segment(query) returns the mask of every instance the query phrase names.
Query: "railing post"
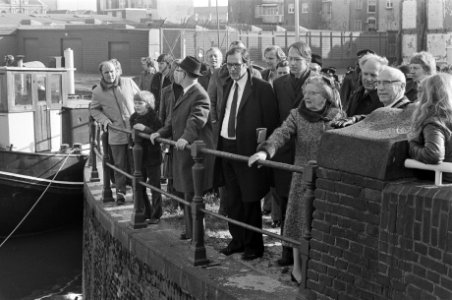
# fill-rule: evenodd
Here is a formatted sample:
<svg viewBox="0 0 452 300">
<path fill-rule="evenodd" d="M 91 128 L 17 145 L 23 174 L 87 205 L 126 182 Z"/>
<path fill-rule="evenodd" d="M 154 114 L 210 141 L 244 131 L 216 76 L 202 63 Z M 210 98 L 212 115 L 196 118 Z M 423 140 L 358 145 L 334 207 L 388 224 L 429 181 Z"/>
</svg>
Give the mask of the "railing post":
<svg viewBox="0 0 452 300">
<path fill-rule="evenodd" d="M 144 228 L 147 226 L 145 213 L 144 202 L 145 200 L 143 196 L 145 192 L 145 187 L 138 182 L 143 181 L 142 166 L 142 158 L 143 154 L 142 139 L 138 134 L 138 130 L 133 130 L 132 134 L 134 142 L 133 151 L 133 161 L 134 165 L 133 180 L 133 192 L 134 208 L 131 219 L 130 225 L 133 229 Z"/>
<path fill-rule="evenodd" d="M 198 140 L 191 144 L 191 154 L 195 163 L 192 168 L 192 172 L 194 188 L 194 197 L 191 206 L 191 210 L 193 222 L 193 227 L 192 231 L 193 237 L 192 248 L 194 252 L 193 261 L 194 266 L 204 265 L 210 263 L 206 256 L 206 249 L 204 243 L 204 214 L 200 209 L 206 208 L 203 200 L 203 196 L 204 160 L 204 154 L 200 151 L 207 145 L 202 141 Z"/>
<path fill-rule="evenodd" d="M 110 181 L 111 180 L 110 175 L 111 173 L 107 165 L 107 162 L 110 161 L 108 147 L 109 147 L 108 142 L 108 132 L 104 131 L 101 135 L 103 154 L 102 166 L 103 170 L 103 177 L 102 198 L 102 202 L 104 203 L 109 202 L 113 202 L 114 200 L 112 194 L 111 186 Z"/>
<path fill-rule="evenodd" d="M 99 182 L 100 180 L 98 171 L 97 166 L 97 160 L 95 152 L 96 139 L 97 135 L 96 130 L 97 126 L 92 117 L 90 117 L 90 131 L 89 135 L 90 147 L 90 155 L 89 160 L 91 168 L 90 178 L 90 182 Z M 97 144 L 99 144 L 99 140 L 97 140 Z"/>
<path fill-rule="evenodd" d="M 301 200 L 304 213 L 305 213 L 304 218 L 303 229 L 304 235 L 300 242 L 299 252 L 301 264 L 302 279 L 296 299 L 299 300 L 308 300 L 315 299 L 315 294 L 311 291 L 307 289 L 307 266 L 309 258 L 309 254 L 311 234 L 312 217 L 313 209 L 313 203 L 315 196 L 314 192 L 315 190 L 315 185 L 317 166 L 317 161 L 309 161 L 304 169 L 302 177 L 305 191 Z"/>
</svg>

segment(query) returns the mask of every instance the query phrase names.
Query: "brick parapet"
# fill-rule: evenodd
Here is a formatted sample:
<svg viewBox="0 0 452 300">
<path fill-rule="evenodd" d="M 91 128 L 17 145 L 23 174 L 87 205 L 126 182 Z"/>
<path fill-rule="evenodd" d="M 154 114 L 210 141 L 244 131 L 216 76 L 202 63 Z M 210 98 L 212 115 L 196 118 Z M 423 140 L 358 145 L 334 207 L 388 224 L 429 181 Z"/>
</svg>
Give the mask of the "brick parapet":
<svg viewBox="0 0 452 300">
<path fill-rule="evenodd" d="M 310 259 L 308 266 L 308 285 L 321 299 L 361 299 L 452 299 L 452 252 L 452 212 L 449 207 L 452 200 L 452 186 L 438 187 L 417 182 L 412 179 L 406 179 L 395 182 L 387 182 L 341 171 L 319 167 L 315 194 Z M 336 294 L 329 292 L 332 287 Z"/>
</svg>

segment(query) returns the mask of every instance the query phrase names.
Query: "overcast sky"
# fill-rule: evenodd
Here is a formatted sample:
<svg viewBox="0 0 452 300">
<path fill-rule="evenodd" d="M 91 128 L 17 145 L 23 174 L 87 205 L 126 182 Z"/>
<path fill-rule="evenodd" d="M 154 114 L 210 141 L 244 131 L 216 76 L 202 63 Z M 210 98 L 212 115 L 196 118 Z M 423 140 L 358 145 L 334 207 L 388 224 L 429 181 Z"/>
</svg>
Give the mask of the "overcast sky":
<svg viewBox="0 0 452 300">
<path fill-rule="evenodd" d="M 194 5 L 199 7 L 200 6 L 208 6 L 208 0 L 194 0 Z M 228 4 L 228 0 L 218 0 L 218 4 L 220 6 L 227 6 Z M 211 5 L 214 6 L 216 5 L 216 2 L 217 0 L 211 0 Z"/>
</svg>

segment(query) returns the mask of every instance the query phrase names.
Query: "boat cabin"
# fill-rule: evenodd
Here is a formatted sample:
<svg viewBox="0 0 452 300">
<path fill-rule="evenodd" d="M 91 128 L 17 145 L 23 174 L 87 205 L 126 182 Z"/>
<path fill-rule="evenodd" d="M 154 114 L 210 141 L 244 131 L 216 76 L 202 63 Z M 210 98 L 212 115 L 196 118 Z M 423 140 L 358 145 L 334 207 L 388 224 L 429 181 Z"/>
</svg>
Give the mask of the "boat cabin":
<svg viewBox="0 0 452 300">
<path fill-rule="evenodd" d="M 24 152 L 41 152 L 58 151 L 62 142 L 62 108 L 67 100 L 67 68 L 38 68 L 16 67 L 0 67 L 0 149 Z"/>
</svg>

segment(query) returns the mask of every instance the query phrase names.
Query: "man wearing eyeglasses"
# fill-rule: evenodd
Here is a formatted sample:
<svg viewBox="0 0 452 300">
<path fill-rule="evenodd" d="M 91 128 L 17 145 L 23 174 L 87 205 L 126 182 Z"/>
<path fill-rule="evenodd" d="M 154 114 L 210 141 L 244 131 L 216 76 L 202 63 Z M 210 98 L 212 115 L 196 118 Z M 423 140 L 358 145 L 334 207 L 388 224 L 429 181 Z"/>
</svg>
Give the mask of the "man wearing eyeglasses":
<svg viewBox="0 0 452 300">
<path fill-rule="evenodd" d="M 218 117 L 219 128 L 218 146 L 219 150 L 231 153 L 248 156 L 254 154 L 258 145 L 256 132 L 258 128 L 266 128 L 268 137 L 278 125 L 277 104 L 270 84 L 251 75 L 249 52 L 243 48 L 235 47 L 226 52 L 226 65 L 230 76 L 223 90 L 223 97 Z M 269 189 L 269 179 L 265 168 L 259 169 L 255 167 L 249 168 L 245 163 L 231 160 L 218 158 L 217 171 L 216 176 L 220 175 L 224 181 L 224 194 L 227 214 L 230 218 L 240 221 L 258 228 L 262 228 L 262 218 L 260 201 Z M 228 223 L 232 239 L 228 246 L 221 250 L 222 254 L 227 255 L 243 252 L 242 259 L 251 260 L 262 256 L 264 251 L 263 239 L 262 234 L 244 228 L 234 224 Z"/>
<path fill-rule="evenodd" d="M 279 126 L 288 117 L 290 110 L 297 107 L 300 103 L 303 97 L 303 92 L 302 87 L 305 81 L 311 74 L 310 66 L 312 55 L 310 46 L 301 40 L 289 46 L 288 59 L 290 70 L 290 74 L 280 77 L 274 81 L 273 86 L 278 105 L 279 119 Z M 285 216 L 292 173 L 283 170 L 273 169 L 274 186 L 275 185 L 273 196 L 279 204 L 281 212 L 281 234 L 283 234 Z M 280 162 L 291 164 L 294 162 L 295 144 L 293 140 L 278 150 L 278 153 L 274 156 L 273 160 Z M 293 265 L 293 250 L 289 247 L 283 246 L 282 257 L 276 262 L 282 266 Z"/>
<path fill-rule="evenodd" d="M 404 109 L 411 101 L 405 96 L 406 82 L 404 74 L 399 70 L 395 68 L 387 66 L 383 66 L 380 71 L 375 83 L 378 96 L 384 107 Z M 368 115 L 362 114 L 364 115 L 357 115 L 339 120 L 333 123 L 333 127 L 340 128 L 349 126 L 364 119 Z"/>
</svg>

